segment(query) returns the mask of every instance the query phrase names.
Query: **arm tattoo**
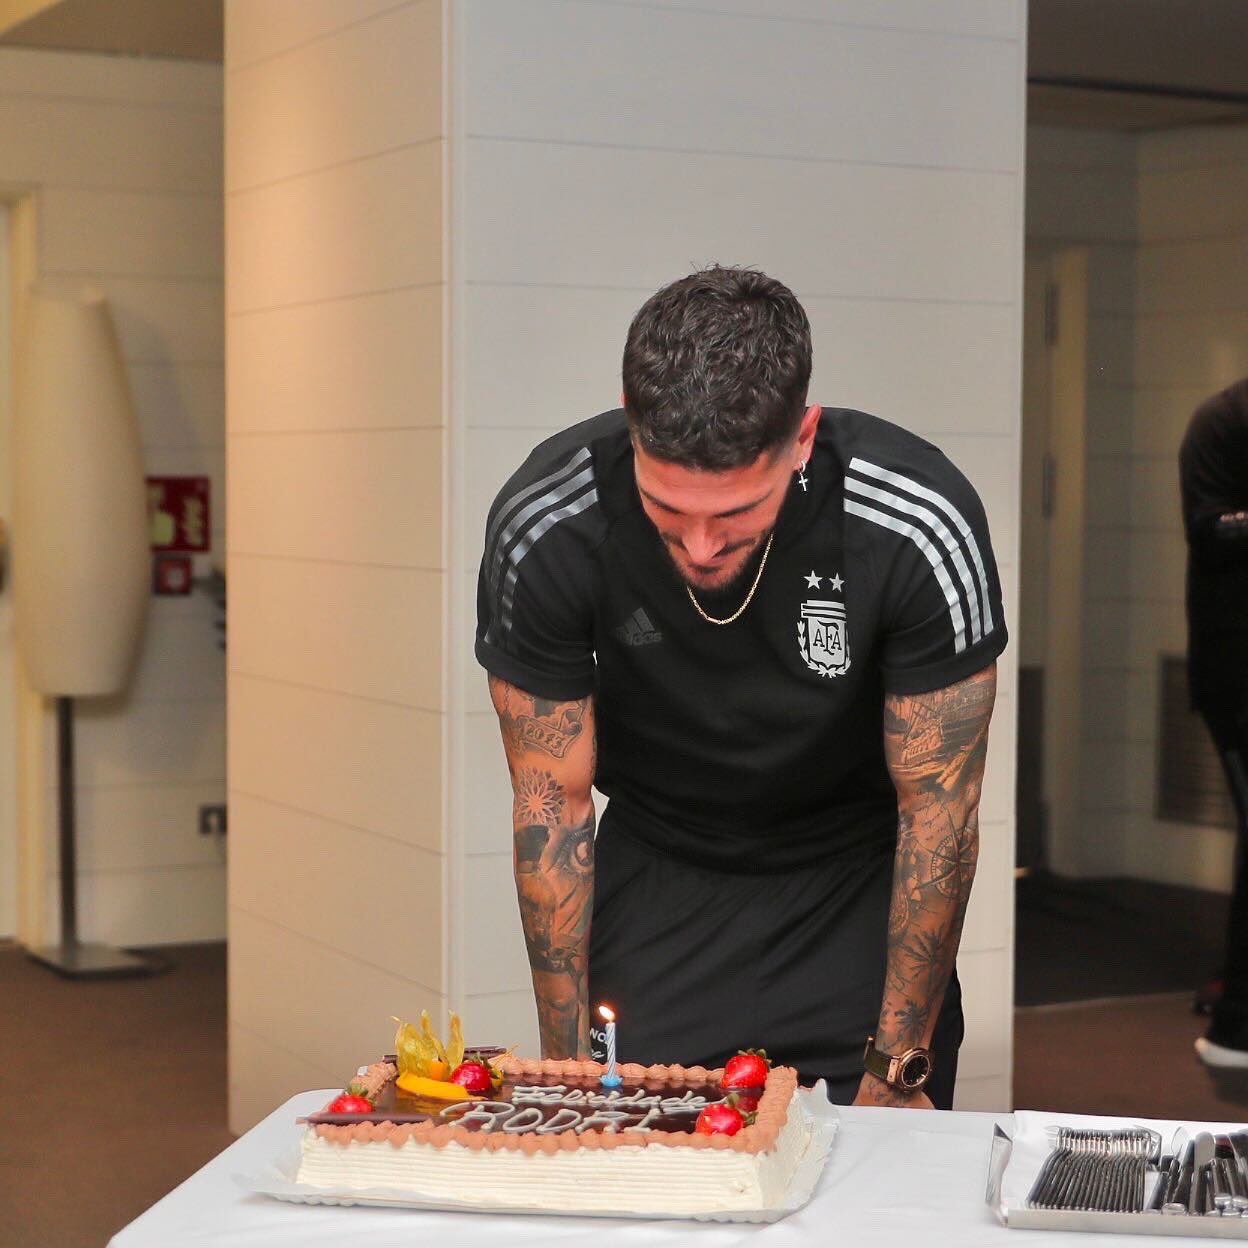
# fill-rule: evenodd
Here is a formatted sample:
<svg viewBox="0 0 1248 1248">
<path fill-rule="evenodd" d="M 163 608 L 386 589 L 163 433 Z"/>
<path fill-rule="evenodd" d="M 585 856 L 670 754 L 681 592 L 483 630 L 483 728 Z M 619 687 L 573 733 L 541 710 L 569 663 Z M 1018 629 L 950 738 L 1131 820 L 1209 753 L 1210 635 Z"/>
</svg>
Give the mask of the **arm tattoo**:
<svg viewBox="0 0 1248 1248">
<path fill-rule="evenodd" d="M 491 691 L 502 730 L 513 787 L 514 868 L 521 917 L 534 986 L 543 1057 L 575 1057 L 587 1051 L 589 1026 L 587 996 L 588 948 L 593 895 L 595 817 L 590 791 L 596 759 L 591 699 L 557 703 L 536 698 L 491 676 Z"/>
<path fill-rule="evenodd" d="M 582 1008 L 588 967 L 588 939 L 593 897 L 593 816 L 575 825 L 532 825 L 516 828 L 515 870 L 521 915 L 537 999 L 543 1054 L 573 1056 L 579 1052 Z"/>
<path fill-rule="evenodd" d="M 886 986 L 877 1031 L 877 1046 L 890 1053 L 928 1044 L 954 964 L 978 857 L 978 815 L 989 724 L 995 693 L 995 664 L 956 685 L 923 695 L 889 695 L 884 714 L 885 753 L 898 795 L 898 832 L 888 929 Z M 892 1092 L 885 1085 L 872 1080 L 871 1093 L 886 1101 Z"/>
<path fill-rule="evenodd" d="M 495 696 L 505 742 L 511 747 L 519 750 L 536 749 L 556 759 L 563 759 L 572 745 L 583 733 L 586 707 L 590 699 L 559 702 L 533 697 L 491 676 L 490 683 Z"/>
<path fill-rule="evenodd" d="M 559 818 L 566 806 L 566 799 L 563 787 L 555 781 L 550 772 L 541 772 L 527 767 L 516 772 L 513 779 L 514 806 L 513 821 L 516 828 L 534 823 L 545 825 Z"/>
</svg>

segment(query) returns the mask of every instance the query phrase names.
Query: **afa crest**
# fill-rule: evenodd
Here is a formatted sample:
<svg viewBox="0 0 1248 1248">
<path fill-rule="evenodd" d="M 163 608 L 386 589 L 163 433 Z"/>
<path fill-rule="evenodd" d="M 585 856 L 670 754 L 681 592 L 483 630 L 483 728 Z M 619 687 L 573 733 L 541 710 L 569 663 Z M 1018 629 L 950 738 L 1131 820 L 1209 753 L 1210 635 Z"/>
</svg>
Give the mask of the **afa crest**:
<svg viewBox="0 0 1248 1248">
<path fill-rule="evenodd" d="M 799 645 L 803 659 L 811 669 L 828 678 L 844 675 L 850 669 L 850 659 L 845 606 L 840 602 L 808 599 L 802 603 L 798 628 Z"/>
</svg>

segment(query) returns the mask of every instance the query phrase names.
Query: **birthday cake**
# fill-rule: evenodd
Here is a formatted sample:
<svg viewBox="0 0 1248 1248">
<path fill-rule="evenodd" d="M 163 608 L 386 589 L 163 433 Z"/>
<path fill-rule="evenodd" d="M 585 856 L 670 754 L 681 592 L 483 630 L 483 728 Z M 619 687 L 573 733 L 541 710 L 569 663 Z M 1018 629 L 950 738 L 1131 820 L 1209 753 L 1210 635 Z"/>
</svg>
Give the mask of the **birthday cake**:
<svg viewBox="0 0 1248 1248">
<path fill-rule="evenodd" d="M 362 1069 L 345 1094 L 306 1119 L 296 1183 L 333 1192 L 385 1191 L 424 1202 L 540 1212 L 643 1213 L 679 1216 L 771 1208 L 781 1201 L 810 1140 L 811 1122 L 798 1103 L 796 1072 L 768 1065 L 762 1055 L 742 1054 L 721 1068 L 620 1065 L 618 1086 L 603 1086 L 604 1066 L 591 1061 L 526 1061 L 509 1056 L 470 1059 L 454 1070 L 465 1094 L 449 1101 L 427 1080 L 386 1059 Z M 467 1071 L 474 1063 L 489 1074 Z"/>
</svg>

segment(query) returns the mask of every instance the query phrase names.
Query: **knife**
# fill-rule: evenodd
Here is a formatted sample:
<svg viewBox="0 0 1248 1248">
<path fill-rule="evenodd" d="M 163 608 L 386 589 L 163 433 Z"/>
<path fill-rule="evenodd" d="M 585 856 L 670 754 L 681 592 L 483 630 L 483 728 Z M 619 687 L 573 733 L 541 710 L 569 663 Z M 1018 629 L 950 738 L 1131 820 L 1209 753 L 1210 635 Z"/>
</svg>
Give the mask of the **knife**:
<svg viewBox="0 0 1248 1248">
<path fill-rule="evenodd" d="M 1234 1189 L 1231 1184 L 1231 1178 L 1227 1158 L 1234 1158 L 1227 1137 L 1214 1136 L 1215 1155 L 1210 1170 L 1210 1174 L 1213 1204 L 1220 1212 L 1231 1207 Z"/>
<path fill-rule="evenodd" d="M 1234 1159 L 1231 1166 L 1233 1179 L 1238 1185 L 1233 1190 L 1232 1207 L 1241 1211 L 1248 1210 L 1248 1134 L 1241 1132 L 1230 1133 L 1227 1138 Z"/>
<path fill-rule="evenodd" d="M 1212 1205 L 1209 1177 L 1209 1172 L 1216 1153 L 1216 1147 L 1212 1135 L 1206 1132 L 1196 1134 L 1194 1142 L 1193 1183 L 1188 1205 L 1189 1214 L 1202 1217 Z"/>
<path fill-rule="evenodd" d="M 1194 1142 L 1189 1141 L 1183 1150 L 1182 1161 L 1176 1185 L 1167 1195 L 1167 1199 L 1162 1208 L 1163 1214 L 1174 1215 L 1185 1215 L 1188 1211 L 1191 1190 L 1193 1186 Z"/>
<path fill-rule="evenodd" d="M 1146 1212 L 1155 1213 L 1160 1212 L 1177 1184 L 1181 1164 L 1178 1156 L 1169 1155 L 1162 1158 L 1159 1167 L 1157 1181 L 1151 1198 L 1146 1208 Z"/>
</svg>

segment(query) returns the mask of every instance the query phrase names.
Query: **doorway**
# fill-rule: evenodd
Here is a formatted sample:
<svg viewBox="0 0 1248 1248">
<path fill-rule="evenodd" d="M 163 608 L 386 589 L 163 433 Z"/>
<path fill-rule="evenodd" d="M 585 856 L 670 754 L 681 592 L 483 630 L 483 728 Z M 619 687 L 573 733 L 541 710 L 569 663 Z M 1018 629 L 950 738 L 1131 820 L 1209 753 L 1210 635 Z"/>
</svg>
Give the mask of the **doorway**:
<svg viewBox="0 0 1248 1248">
<path fill-rule="evenodd" d="M 1027 247 L 1025 265 L 1022 447 L 1020 612 L 1017 631 L 1020 674 L 1020 745 L 1017 866 L 1025 873 L 1045 866 L 1062 872 L 1078 867 L 1079 847 L 1077 836 L 1081 762 L 1079 733 L 1070 731 L 1081 720 L 1087 371 L 1087 249 L 1035 243 Z"/>
</svg>

